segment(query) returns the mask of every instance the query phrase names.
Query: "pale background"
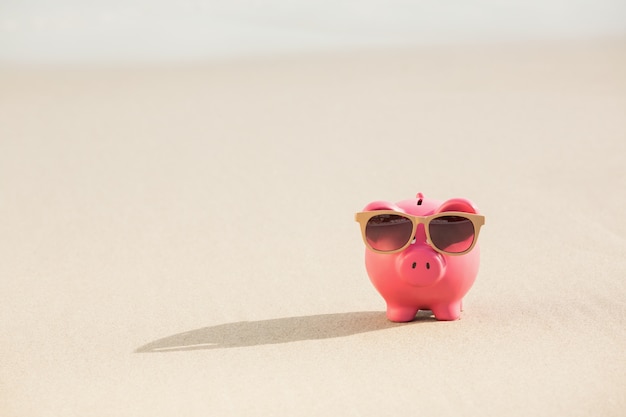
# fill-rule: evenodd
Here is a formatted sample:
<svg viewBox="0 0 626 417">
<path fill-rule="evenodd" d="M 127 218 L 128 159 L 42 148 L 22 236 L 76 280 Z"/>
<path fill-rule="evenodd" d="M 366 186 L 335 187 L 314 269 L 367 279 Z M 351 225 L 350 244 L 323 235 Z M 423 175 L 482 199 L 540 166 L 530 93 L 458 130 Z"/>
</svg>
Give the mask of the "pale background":
<svg viewBox="0 0 626 417">
<path fill-rule="evenodd" d="M 263 415 L 616 416 L 626 415 L 626 219 L 626 39 L 623 2 L 312 2 L 220 3 L 86 2 L 1 1 L 0 8 L 0 416 L 216 416 Z M 481 272 L 466 300 L 461 321 L 438 323 L 422 313 L 413 324 L 397 325 L 385 321 L 383 301 L 370 284 L 363 265 L 363 246 L 352 214 L 374 199 L 407 199 L 419 191 L 438 199 L 470 197 L 487 217 L 481 236 Z"/>
<path fill-rule="evenodd" d="M 82 63 L 198 61 L 208 59 L 277 54 L 378 47 L 472 43 L 498 43 L 502 42 L 559 39 L 582 39 L 626 35 L 626 2 L 619 0 L 472 0 L 361 0 L 269 0 L 265 1 L 235 0 L 229 1 L 169 0 L 1 0 L 0 5 L 0 62 L 27 64 Z"/>
</svg>

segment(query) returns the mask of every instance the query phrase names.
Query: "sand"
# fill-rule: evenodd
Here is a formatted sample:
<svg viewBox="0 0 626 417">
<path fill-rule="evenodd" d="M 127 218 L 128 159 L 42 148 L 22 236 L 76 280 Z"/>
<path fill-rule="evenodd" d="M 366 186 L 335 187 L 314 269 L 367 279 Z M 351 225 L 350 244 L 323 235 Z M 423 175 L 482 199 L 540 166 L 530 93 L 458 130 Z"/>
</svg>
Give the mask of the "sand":
<svg viewBox="0 0 626 417">
<path fill-rule="evenodd" d="M 584 42 L 406 48 L 282 56 L 156 67 L 0 70 L 0 415 L 8 417 L 53 416 L 319 416 L 323 415 L 506 416 L 623 416 L 626 412 L 626 72 L 626 40 L 609 39 Z M 421 193 L 440 200 L 456 197 L 470 198 L 487 218 L 480 237 L 481 265 L 477 281 L 465 299 L 463 316 L 456 322 L 437 322 L 424 312 L 409 324 L 387 322 L 384 302 L 368 280 L 363 261 L 363 244 L 353 214 L 372 200 L 398 201 Z"/>
</svg>

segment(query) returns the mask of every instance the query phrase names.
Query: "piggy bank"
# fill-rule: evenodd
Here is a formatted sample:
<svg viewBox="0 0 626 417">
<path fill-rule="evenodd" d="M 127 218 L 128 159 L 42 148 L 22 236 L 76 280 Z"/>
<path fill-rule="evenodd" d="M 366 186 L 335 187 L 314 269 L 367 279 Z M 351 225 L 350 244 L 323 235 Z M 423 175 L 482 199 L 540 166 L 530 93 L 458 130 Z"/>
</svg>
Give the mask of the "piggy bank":
<svg viewBox="0 0 626 417">
<path fill-rule="evenodd" d="M 463 299 L 475 281 L 479 267 L 479 248 L 477 244 L 478 236 L 485 219 L 468 199 L 456 198 L 442 202 L 426 198 L 419 192 L 415 198 L 394 203 L 383 201 L 376 201 L 369 204 L 354 217 L 360 223 L 363 240 L 366 246 L 365 263 L 370 280 L 387 303 L 386 316 L 392 322 L 405 322 L 413 320 L 419 310 L 431 310 L 436 320 L 457 320 L 460 316 Z"/>
</svg>

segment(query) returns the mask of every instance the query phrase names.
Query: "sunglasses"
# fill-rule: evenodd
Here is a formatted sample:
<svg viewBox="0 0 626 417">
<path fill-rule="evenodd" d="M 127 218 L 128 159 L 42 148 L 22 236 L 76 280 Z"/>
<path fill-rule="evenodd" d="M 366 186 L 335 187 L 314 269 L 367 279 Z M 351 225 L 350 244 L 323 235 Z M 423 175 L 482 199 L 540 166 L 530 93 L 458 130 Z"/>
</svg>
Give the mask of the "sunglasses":
<svg viewBox="0 0 626 417">
<path fill-rule="evenodd" d="M 480 229 L 485 222 L 484 216 L 476 214 L 461 212 L 443 212 L 428 216 L 415 216 L 391 210 L 377 210 L 356 213 L 355 220 L 360 223 L 363 239 L 366 246 L 374 252 L 390 254 L 402 251 L 414 242 L 417 226 L 423 223 L 428 244 L 439 253 L 456 256 L 465 254 L 472 250 L 477 241 Z"/>
</svg>

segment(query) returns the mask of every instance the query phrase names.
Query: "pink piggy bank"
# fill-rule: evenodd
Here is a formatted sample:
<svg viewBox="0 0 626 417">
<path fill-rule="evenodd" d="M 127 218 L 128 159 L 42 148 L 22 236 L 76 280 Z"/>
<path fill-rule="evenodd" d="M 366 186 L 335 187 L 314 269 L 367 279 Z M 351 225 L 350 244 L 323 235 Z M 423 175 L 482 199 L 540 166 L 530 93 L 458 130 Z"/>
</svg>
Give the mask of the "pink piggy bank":
<svg viewBox="0 0 626 417">
<path fill-rule="evenodd" d="M 363 239 L 366 246 L 365 263 L 370 280 L 386 302 L 388 319 L 395 322 L 405 322 L 413 320 L 419 310 L 431 310 L 437 320 L 455 320 L 459 318 L 462 307 L 462 300 L 473 284 L 479 270 L 479 251 L 477 240 L 484 218 L 469 200 L 457 198 L 442 202 L 428 199 L 418 192 L 416 198 L 395 203 L 376 201 L 369 204 L 354 217 L 360 223 Z"/>
</svg>

